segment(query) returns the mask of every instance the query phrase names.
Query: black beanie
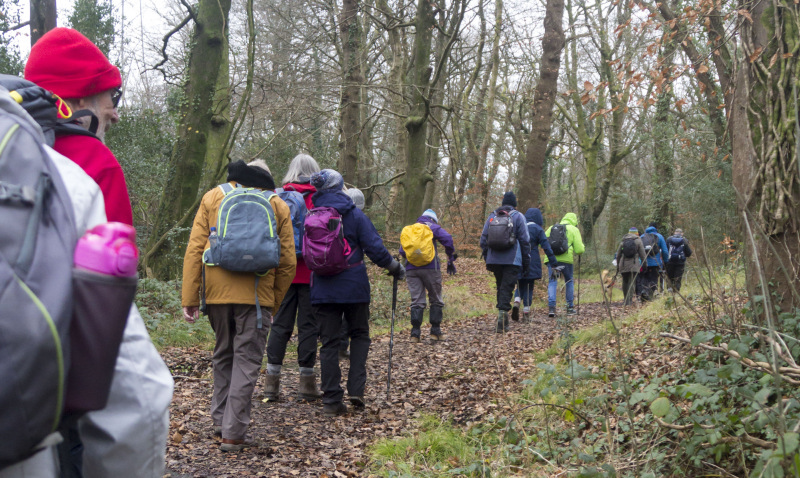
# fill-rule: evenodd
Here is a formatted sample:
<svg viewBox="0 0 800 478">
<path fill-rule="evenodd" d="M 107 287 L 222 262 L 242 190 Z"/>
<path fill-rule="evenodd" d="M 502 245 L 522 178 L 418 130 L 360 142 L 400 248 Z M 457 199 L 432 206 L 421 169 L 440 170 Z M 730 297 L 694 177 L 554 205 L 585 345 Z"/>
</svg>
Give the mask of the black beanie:
<svg viewBox="0 0 800 478">
<path fill-rule="evenodd" d="M 504 194 L 501 206 L 509 205 L 515 208 L 517 207 L 517 199 L 513 191 L 509 191 Z"/>
<path fill-rule="evenodd" d="M 653 227 L 657 229 L 658 227 L 657 223 L 654 221 L 652 222 L 650 222 L 648 227 Z"/>
<path fill-rule="evenodd" d="M 234 181 L 246 187 L 259 188 L 269 190 L 275 190 L 275 185 L 274 180 L 271 175 L 263 168 L 255 166 L 248 166 L 242 159 L 228 164 L 228 172 L 227 181 Z"/>
</svg>

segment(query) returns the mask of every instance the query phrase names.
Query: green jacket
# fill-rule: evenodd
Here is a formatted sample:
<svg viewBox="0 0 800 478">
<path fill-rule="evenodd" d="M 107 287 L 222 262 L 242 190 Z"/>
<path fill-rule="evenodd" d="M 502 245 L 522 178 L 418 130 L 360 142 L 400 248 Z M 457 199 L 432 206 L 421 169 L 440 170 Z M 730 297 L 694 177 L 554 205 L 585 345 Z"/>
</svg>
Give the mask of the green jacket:
<svg viewBox="0 0 800 478">
<path fill-rule="evenodd" d="M 583 253 L 585 249 L 579 229 L 577 227 L 577 218 L 576 213 L 568 212 L 560 222 L 560 224 L 566 224 L 567 238 L 570 246 L 567 252 L 556 256 L 556 260 L 560 263 L 564 263 L 573 264 L 573 253 L 579 255 Z M 546 234 L 549 238 L 552 226 L 547 229 Z M 549 260 L 545 260 L 545 264 L 549 262 Z"/>
</svg>

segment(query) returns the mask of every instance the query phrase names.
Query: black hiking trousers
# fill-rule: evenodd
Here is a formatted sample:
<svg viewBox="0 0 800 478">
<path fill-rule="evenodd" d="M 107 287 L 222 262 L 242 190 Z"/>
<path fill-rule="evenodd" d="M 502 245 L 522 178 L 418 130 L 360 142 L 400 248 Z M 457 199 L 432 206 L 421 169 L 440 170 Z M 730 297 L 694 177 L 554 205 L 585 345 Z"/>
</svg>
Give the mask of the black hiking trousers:
<svg viewBox="0 0 800 478">
<path fill-rule="evenodd" d="M 295 327 L 295 318 L 297 323 L 298 335 L 298 363 L 300 367 L 311 368 L 315 366 L 317 350 L 318 326 L 312 311 L 310 300 L 310 288 L 308 284 L 291 284 L 277 313 L 274 317 L 267 345 L 267 356 L 269 364 L 282 365 L 284 360 L 287 344 L 291 337 Z"/>
<path fill-rule="evenodd" d="M 504 264 L 487 264 L 487 269 L 493 272 L 496 280 L 497 294 L 497 302 L 496 306 L 498 310 L 505 311 L 511 310 L 511 302 L 517 282 L 519 273 L 521 269 L 520 266 Z"/>
<path fill-rule="evenodd" d="M 668 278 L 670 283 L 669 287 L 672 287 L 678 293 L 681 289 L 682 281 L 682 277 L 684 273 L 685 263 L 668 262 L 666 266 L 666 274 Z"/>
<path fill-rule="evenodd" d="M 621 272 L 622 280 L 622 288 L 624 295 L 624 305 L 632 305 L 633 297 L 635 293 L 636 275 L 637 277 L 638 272 Z"/>
<path fill-rule="evenodd" d="M 359 303 L 343 304 L 330 303 L 313 305 L 312 310 L 319 323 L 322 343 L 320 351 L 321 379 L 321 388 L 323 392 L 323 404 L 335 404 L 343 400 L 344 392 L 340 385 L 341 379 L 341 370 L 339 364 L 340 333 L 342 325 L 343 315 L 348 325 L 348 334 L 350 338 L 350 365 L 347 383 L 348 395 L 363 397 L 366 384 L 366 363 L 371 342 L 369 335 L 369 303 Z"/>
</svg>

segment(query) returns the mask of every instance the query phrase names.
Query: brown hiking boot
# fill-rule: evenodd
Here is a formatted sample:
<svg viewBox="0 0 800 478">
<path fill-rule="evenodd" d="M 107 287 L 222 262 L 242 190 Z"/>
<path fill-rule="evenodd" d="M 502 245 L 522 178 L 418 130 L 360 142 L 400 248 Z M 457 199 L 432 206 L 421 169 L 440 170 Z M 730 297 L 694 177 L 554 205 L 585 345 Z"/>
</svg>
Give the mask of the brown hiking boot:
<svg viewBox="0 0 800 478">
<path fill-rule="evenodd" d="M 323 395 L 319 391 L 316 385 L 316 379 L 314 375 L 300 375 L 299 380 L 297 399 L 300 401 L 312 401 L 321 399 Z"/>
<path fill-rule="evenodd" d="M 265 379 L 265 383 L 263 393 L 265 401 L 278 401 L 280 392 L 280 375 L 274 375 L 266 374 Z"/>
<path fill-rule="evenodd" d="M 251 446 L 251 444 L 247 443 L 242 439 L 229 439 L 223 438 L 220 446 L 220 450 L 224 452 L 239 452 Z"/>
</svg>

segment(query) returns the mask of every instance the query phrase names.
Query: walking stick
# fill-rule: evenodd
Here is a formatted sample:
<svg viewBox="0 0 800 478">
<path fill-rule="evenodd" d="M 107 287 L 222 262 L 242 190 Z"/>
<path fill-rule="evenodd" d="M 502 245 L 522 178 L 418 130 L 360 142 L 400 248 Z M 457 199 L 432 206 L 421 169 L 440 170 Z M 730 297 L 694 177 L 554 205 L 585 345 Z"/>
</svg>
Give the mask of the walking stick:
<svg viewBox="0 0 800 478">
<path fill-rule="evenodd" d="M 582 256 L 578 255 L 578 268 L 577 275 L 573 278 L 576 280 L 577 286 L 577 305 L 576 310 L 579 309 L 580 303 L 580 281 L 579 279 L 581 267 L 581 257 Z"/>
<path fill-rule="evenodd" d="M 391 315 L 390 337 L 389 350 L 389 360 L 387 380 L 387 401 L 390 401 L 390 388 L 391 382 L 392 360 L 393 340 L 394 324 L 395 320 L 397 297 L 398 279 L 395 275 L 393 279 L 392 306 Z"/>
</svg>

